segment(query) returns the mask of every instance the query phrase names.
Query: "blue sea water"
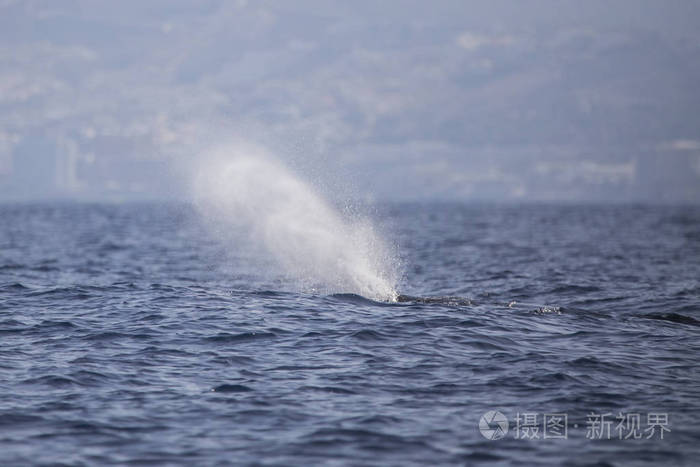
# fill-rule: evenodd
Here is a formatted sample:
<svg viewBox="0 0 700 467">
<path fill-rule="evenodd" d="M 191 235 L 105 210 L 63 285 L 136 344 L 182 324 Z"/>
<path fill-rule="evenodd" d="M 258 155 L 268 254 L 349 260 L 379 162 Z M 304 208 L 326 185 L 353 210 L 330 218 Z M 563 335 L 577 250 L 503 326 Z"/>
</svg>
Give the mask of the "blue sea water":
<svg viewBox="0 0 700 467">
<path fill-rule="evenodd" d="M 396 204 L 384 206 L 375 214 L 402 257 L 401 299 L 393 304 L 346 293 L 318 294 L 297 289 L 281 274 L 246 261 L 247 252 L 210 234 L 189 206 L 170 204 L 23 204 L 0 206 L 0 465 L 479 465 L 697 465 L 700 453 L 700 207 L 664 206 Z"/>
</svg>

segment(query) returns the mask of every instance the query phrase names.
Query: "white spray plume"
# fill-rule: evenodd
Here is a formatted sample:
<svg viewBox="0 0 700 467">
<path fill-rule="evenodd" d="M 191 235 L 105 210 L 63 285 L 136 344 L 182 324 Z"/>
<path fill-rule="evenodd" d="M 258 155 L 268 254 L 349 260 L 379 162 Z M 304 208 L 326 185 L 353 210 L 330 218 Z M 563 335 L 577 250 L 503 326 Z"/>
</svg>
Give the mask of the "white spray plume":
<svg viewBox="0 0 700 467">
<path fill-rule="evenodd" d="M 251 240 L 269 254 L 288 276 L 304 287 L 322 293 L 353 293 L 375 300 L 394 301 L 397 296 L 395 285 L 397 278 L 396 261 L 369 221 L 344 217 L 316 193 L 314 189 L 259 147 L 246 144 L 232 144 L 213 151 L 199 161 L 194 186 L 197 205 L 218 228 L 244 230 Z"/>
</svg>

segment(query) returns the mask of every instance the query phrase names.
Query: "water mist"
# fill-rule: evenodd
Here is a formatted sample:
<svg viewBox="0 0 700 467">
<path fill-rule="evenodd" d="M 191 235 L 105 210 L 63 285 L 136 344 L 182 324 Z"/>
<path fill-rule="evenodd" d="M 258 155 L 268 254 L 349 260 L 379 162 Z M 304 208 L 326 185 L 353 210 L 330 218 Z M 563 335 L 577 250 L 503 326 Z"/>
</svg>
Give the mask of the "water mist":
<svg viewBox="0 0 700 467">
<path fill-rule="evenodd" d="M 196 203 L 206 219 L 219 229 L 243 231 L 250 241 L 271 257 L 287 276 L 305 289 L 321 293 L 354 293 L 374 300 L 395 301 L 397 296 L 395 285 L 398 276 L 394 257 L 368 220 L 342 214 L 323 199 L 313 187 L 259 147 L 238 144 L 220 148 L 198 161 L 198 168 L 194 172 L 194 188 Z"/>
</svg>

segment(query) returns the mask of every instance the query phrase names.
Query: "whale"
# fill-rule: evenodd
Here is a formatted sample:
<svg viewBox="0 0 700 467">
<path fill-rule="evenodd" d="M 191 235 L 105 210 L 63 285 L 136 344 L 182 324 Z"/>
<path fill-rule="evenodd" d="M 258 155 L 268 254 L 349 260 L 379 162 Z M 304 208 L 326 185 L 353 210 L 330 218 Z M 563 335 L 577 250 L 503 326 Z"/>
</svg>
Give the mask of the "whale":
<svg viewBox="0 0 700 467">
<path fill-rule="evenodd" d="M 474 304 L 471 300 L 467 298 L 454 296 L 434 297 L 422 297 L 400 294 L 396 297 L 396 301 L 400 303 L 412 303 L 433 304 L 456 305 L 470 306 Z"/>
</svg>

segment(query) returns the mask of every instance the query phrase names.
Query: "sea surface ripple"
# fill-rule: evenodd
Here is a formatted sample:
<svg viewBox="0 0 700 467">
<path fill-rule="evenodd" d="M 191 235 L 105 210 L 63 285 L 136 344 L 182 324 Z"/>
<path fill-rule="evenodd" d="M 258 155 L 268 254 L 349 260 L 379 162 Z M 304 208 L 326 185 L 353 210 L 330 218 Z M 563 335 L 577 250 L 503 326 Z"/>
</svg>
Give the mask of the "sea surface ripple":
<svg viewBox="0 0 700 467">
<path fill-rule="evenodd" d="M 530 205 L 393 204 L 381 207 L 380 214 L 403 256 L 404 276 L 399 303 L 382 303 L 342 292 L 327 295 L 296 291 L 283 275 L 249 266 L 245 252 L 217 240 L 198 223 L 195 212 L 184 204 L 7 204 L 0 207 L 0 465 L 424 465 L 502 464 L 507 465 L 693 465 L 700 457 L 700 209 L 693 207 Z M 590 439 L 586 430 L 590 414 L 640 413 L 643 426 L 649 413 L 667 414 L 669 432 L 646 439 Z M 516 416 L 525 413 L 567 413 L 568 439 L 516 439 Z M 510 431 L 503 439 L 487 440 L 479 430 L 479 418 L 489 410 L 498 410 L 510 420 Z"/>
</svg>

